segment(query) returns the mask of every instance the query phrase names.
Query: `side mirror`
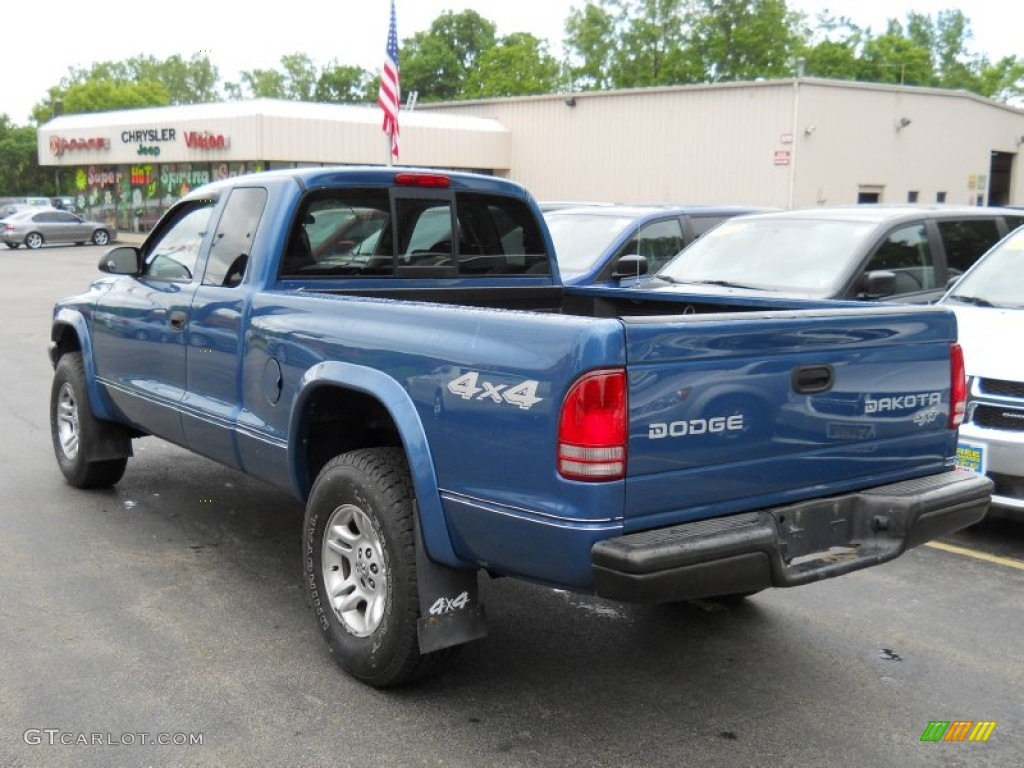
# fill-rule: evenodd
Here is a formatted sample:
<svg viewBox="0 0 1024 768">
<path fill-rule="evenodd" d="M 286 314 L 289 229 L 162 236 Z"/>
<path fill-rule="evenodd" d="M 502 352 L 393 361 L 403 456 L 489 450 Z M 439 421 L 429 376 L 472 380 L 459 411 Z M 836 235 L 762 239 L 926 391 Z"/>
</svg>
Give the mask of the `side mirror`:
<svg viewBox="0 0 1024 768">
<path fill-rule="evenodd" d="M 118 246 L 107 252 L 100 260 L 98 266 L 100 271 L 111 274 L 118 275 L 139 276 L 142 271 L 142 255 L 140 250 L 133 246 Z"/>
<path fill-rule="evenodd" d="M 612 275 L 612 279 L 635 278 L 644 275 L 648 273 L 649 266 L 646 258 L 640 255 L 634 254 L 627 254 L 619 258 L 615 265 Z"/>
<path fill-rule="evenodd" d="M 862 297 L 869 298 L 878 298 L 888 296 L 895 293 L 897 280 L 896 276 L 893 272 L 884 270 L 875 270 L 864 274 L 861 279 L 860 284 L 860 293 Z"/>
</svg>

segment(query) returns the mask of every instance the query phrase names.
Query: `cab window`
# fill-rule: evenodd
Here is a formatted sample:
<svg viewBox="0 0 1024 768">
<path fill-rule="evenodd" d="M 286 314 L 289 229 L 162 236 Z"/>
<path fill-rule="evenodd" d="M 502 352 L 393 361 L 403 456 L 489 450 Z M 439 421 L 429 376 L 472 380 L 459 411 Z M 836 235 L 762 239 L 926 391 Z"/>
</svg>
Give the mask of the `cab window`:
<svg viewBox="0 0 1024 768">
<path fill-rule="evenodd" d="M 210 253 L 203 280 L 204 285 L 227 286 L 232 287 L 240 283 L 245 272 L 253 240 L 267 201 L 267 191 L 263 188 L 240 187 L 232 190 L 219 221 L 210 249 Z"/>
<path fill-rule="evenodd" d="M 200 247 L 206 234 L 215 201 L 205 200 L 186 204 L 180 207 L 174 219 L 161 230 L 145 255 L 142 276 L 155 279 L 175 281 L 192 281 Z"/>
</svg>

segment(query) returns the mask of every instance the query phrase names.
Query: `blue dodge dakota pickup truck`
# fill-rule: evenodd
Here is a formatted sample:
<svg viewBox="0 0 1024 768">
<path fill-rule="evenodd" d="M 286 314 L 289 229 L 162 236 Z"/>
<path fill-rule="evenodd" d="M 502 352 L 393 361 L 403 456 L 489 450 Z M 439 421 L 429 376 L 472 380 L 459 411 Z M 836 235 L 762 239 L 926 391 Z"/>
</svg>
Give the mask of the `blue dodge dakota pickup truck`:
<svg viewBox="0 0 1024 768">
<path fill-rule="evenodd" d="M 171 207 L 141 247 L 116 247 L 100 259 L 101 277 L 84 292 L 58 302 L 53 315 L 51 426 L 57 462 L 68 483 L 81 488 L 112 486 L 123 476 L 134 438 L 155 435 L 292 492 L 306 503 L 302 569 L 312 613 L 340 665 L 373 686 L 395 686 L 438 668 L 457 645 L 485 634 L 476 578 L 481 571 L 630 602 L 669 602 L 705 597 L 738 598 L 767 588 L 799 585 L 888 561 L 915 545 L 980 520 L 990 503 L 991 481 L 953 466 L 967 392 L 953 313 L 936 307 L 864 306 L 560 285 L 548 233 L 533 197 L 516 184 L 491 177 L 381 167 L 286 170 L 241 177 L 199 188 Z"/>
</svg>

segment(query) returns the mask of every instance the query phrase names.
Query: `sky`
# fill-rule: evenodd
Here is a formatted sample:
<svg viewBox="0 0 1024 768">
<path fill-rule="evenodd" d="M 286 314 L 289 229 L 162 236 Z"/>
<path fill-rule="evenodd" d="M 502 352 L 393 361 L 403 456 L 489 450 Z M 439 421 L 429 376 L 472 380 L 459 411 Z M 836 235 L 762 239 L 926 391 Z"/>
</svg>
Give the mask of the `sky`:
<svg viewBox="0 0 1024 768">
<path fill-rule="evenodd" d="M 208 3 L 128 3 L 123 0 L 7 0 L 1 20 L 6 40 L 0 48 L 0 70 L 6 74 L 0 93 L 0 113 L 6 113 L 16 125 L 28 124 L 32 106 L 45 98 L 48 88 L 58 84 L 72 66 L 85 67 L 96 61 L 118 61 L 146 54 L 161 59 L 177 53 L 187 59 L 199 52 L 209 57 L 220 73 L 221 80 L 237 82 L 241 71 L 274 68 L 283 55 L 304 51 L 319 67 L 334 61 L 378 71 L 384 58 L 390 0 L 247 0 L 220 0 Z M 443 12 L 473 9 L 496 24 L 499 35 L 525 31 L 548 41 L 551 52 L 559 53 L 566 18 L 573 7 L 583 7 L 583 0 L 395 0 L 399 39 L 427 30 L 431 22 Z M 1024 4 L 1018 0 L 974 0 L 961 9 L 970 22 L 973 35 L 967 49 L 995 61 L 1008 54 L 1024 58 Z M 890 17 L 904 22 L 910 10 L 933 16 L 956 6 L 952 0 L 788 0 L 789 9 L 806 12 L 812 19 L 825 8 L 879 34 Z"/>
</svg>

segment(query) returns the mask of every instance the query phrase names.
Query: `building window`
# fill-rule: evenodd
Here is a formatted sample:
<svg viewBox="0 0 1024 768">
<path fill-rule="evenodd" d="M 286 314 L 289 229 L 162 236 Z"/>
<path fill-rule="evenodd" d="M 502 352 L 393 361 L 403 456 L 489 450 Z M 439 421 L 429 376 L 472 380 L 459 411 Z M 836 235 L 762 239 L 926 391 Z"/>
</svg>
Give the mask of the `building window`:
<svg viewBox="0 0 1024 768">
<path fill-rule="evenodd" d="M 857 204 L 876 204 L 882 202 L 882 195 L 884 187 L 877 185 L 860 185 L 858 191 Z"/>
<path fill-rule="evenodd" d="M 936 202 L 941 204 L 946 202 L 946 198 L 947 194 L 945 191 L 938 191 L 936 194 Z"/>
<path fill-rule="evenodd" d="M 916 190 L 910 190 L 907 194 L 907 203 L 918 203 L 919 192 Z"/>
</svg>

